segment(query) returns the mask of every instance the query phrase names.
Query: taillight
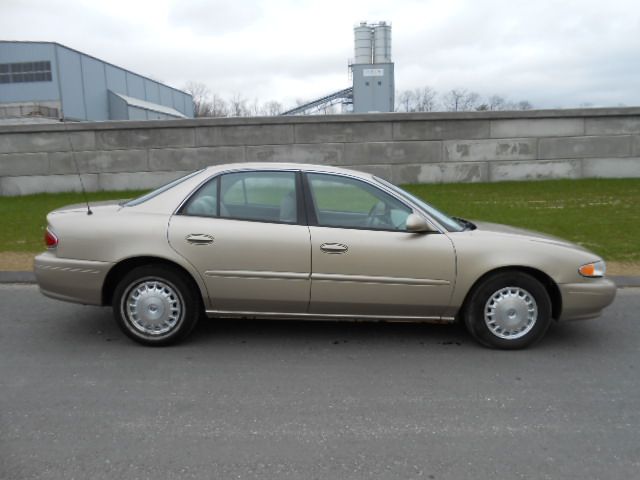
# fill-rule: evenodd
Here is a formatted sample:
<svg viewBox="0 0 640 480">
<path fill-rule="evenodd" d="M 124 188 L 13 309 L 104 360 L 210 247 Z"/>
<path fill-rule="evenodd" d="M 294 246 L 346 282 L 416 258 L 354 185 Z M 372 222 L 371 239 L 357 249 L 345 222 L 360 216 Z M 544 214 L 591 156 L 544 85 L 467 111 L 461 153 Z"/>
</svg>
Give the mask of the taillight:
<svg viewBox="0 0 640 480">
<path fill-rule="evenodd" d="M 47 227 L 46 231 L 45 232 L 44 240 L 47 247 L 48 248 L 53 248 L 57 247 L 58 243 L 58 239 L 56 235 Z"/>
</svg>

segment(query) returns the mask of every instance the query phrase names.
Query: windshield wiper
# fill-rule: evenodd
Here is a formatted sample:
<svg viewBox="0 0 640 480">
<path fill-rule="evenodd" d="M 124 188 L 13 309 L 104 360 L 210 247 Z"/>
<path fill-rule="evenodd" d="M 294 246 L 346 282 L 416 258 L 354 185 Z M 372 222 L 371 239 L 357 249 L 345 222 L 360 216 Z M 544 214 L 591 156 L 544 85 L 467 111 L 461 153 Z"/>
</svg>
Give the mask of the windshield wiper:
<svg viewBox="0 0 640 480">
<path fill-rule="evenodd" d="M 474 230 L 478 227 L 475 224 L 465 219 L 458 217 L 452 217 L 453 219 L 464 226 L 464 230 Z"/>
</svg>

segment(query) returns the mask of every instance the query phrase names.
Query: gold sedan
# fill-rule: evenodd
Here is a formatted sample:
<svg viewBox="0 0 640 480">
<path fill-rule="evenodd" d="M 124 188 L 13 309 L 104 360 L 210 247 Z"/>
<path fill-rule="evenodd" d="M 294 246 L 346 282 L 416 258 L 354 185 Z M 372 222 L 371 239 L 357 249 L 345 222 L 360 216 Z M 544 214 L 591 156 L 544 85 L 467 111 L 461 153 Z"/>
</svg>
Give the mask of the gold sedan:
<svg viewBox="0 0 640 480">
<path fill-rule="evenodd" d="M 615 299 L 615 285 L 605 277 L 605 262 L 593 253 L 567 241 L 519 229 L 452 218 L 392 184 L 369 174 L 325 166 L 266 163 L 217 166 L 194 172 L 137 199 L 83 207 L 68 207 L 49 213 L 46 237 L 47 251 L 36 257 L 35 272 L 43 294 L 61 300 L 96 305 L 112 305 L 117 323 L 130 338 L 147 345 L 166 345 L 186 338 L 204 312 L 209 317 L 233 317 L 451 322 L 462 321 L 477 341 L 494 348 L 515 349 L 529 346 L 542 338 L 552 321 L 593 318 Z"/>
</svg>

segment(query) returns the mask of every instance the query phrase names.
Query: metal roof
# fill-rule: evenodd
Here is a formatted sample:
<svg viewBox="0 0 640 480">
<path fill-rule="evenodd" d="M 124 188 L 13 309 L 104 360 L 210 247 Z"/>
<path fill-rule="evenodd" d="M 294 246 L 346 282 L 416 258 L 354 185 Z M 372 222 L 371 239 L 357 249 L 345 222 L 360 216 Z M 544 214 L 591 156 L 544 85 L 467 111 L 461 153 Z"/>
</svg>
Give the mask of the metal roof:
<svg viewBox="0 0 640 480">
<path fill-rule="evenodd" d="M 146 75 L 137 73 L 131 70 L 107 61 L 101 59 L 97 57 L 57 42 L 49 41 L 36 41 L 14 40 L 0 40 L 0 43 L 9 44 L 9 43 L 20 44 L 44 44 L 56 46 L 72 51 L 76 53 L 93 59 L 116 68 L 164 86 L 170 89 L 186 95 L 192 96 L 191 94 L 185 91 L 154 79 Z"/>
<path fill-rule="evenodd" d="M 112 94 L 117 96 L 126 102 L 128 106 L 140 108 L 146 110 L 153 111 L 169 115 L 180 118 L 188 118 L 183 114 L 175 109 L 147 101 L 117 93 L 109 90 Z"/>
</svg>

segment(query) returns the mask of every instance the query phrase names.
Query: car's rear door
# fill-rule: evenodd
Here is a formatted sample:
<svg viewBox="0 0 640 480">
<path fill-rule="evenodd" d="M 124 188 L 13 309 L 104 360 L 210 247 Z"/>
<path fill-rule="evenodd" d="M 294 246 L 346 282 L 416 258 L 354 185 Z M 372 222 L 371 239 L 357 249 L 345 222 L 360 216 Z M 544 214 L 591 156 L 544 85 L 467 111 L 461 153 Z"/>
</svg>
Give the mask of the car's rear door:
<svg viewBox="0 0 640 480">
<path fill-rule="evenodd" d="M 205 281 L 210 297 L 209 310 L 224 312 L 270 313 L 274 312 L 303 313 L 307 311 L 310 294 L 310 240 L 300 196 L 300 174 L 295 171 L 237 171 L 223 174 L 211 180 L 196 192 L 171 219 L 168 233 L 170 245 L 196 267 Z"/>
<path fill-rule="evenodd" d="M 311 238 L 312 274 L 310 313 L 318 314 L 423 317 L 438 318 L 448 305 L 455 277 L 455 257 L 452 243 L 445 234 L 437 233 L 420 234 L 407 232 L 405 222 L 412 210 L 402 202 L 369 183 L 352 177 L 321 173 L 305 173 Z"/>
</svg>

